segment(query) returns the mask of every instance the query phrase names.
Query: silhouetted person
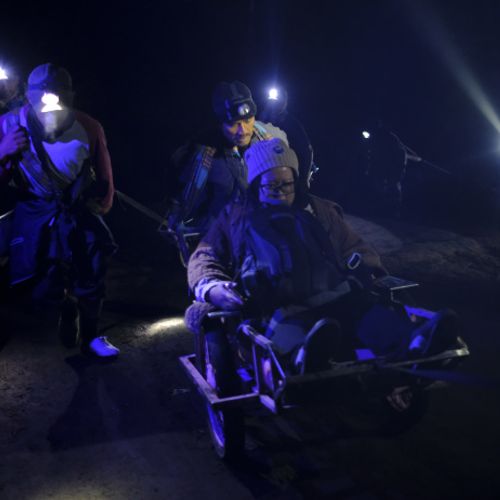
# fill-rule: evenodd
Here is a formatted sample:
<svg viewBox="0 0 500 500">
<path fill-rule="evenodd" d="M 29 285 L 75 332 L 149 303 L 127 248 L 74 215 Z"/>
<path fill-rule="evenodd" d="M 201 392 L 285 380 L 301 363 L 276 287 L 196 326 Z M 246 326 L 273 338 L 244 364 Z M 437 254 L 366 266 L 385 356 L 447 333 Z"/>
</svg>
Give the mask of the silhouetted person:
<svg viewBox="0 0 500 500">
<path fill-rule="evenodd" d="M 403 198 L 402 182 L 405 175 L 407 158 L 405 151 L 402 147 L 399 139 L 380 119 L 375 128 L 368 131 L 370 137 L 364 137 L 365 143 L 365 149 L 361 164 L 361 168 L 358 172 L 353 188 L 352 196 L 358 198 L 364 210 L 372 213 L 376 212 L 383 215 L 400 215 Z"/>
</svg>

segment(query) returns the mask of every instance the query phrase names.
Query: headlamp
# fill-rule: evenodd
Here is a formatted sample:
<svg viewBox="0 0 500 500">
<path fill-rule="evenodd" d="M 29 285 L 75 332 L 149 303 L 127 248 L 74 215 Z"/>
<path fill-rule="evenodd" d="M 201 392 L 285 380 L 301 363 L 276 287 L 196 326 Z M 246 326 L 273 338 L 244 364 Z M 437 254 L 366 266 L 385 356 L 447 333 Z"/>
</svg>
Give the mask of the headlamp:
<svg viewBox="0 0 500 500">
<path fill-rule="evenodd" d="M 44 93 L 41 100 L 44 105 L 40 112 L 44 113 L 54 111 L 60 111 L 63 109 L 59 102 L 59 96 L 55 94 L 51 93 Z"/>
<path fill-rule="evenodd" d="M 244 103 L 237 107 L 237 112 L 240 117 L 244 117 L 248 115 L 251 111 L 251 110 L 250 106 L 246 103 Z"/>
<path fill-rule="evenodd" d="M 3 67 L 0 67 L 0 80 L 8 80 L 8 75 L 6 71 Z"/>
<path fill-rule="evenodd" d="M 364 130 L 363 132 L 362 130 L 362 135 L 364 139 L 369 139 L 371 134 L 368 131 Z"/>
<path fill-rule="evenodd" d="M 270 88 L 268 92 L 268 99 L 271 100 L 278 100 L 279 98 L 279 92 L 277 88 Z"/>
<path fill-rule="evenodd" d="M 228 122 L 232 122 L 248 118 L 256 115 L 256 106 L 252 99 L 245 99 L 244 101 L 240 100 L 235 102 L 231 102 L 226 100 L 225 104 L 226 104 L 223 117 L 221 117 L 221 121 Z"/>
</svg>

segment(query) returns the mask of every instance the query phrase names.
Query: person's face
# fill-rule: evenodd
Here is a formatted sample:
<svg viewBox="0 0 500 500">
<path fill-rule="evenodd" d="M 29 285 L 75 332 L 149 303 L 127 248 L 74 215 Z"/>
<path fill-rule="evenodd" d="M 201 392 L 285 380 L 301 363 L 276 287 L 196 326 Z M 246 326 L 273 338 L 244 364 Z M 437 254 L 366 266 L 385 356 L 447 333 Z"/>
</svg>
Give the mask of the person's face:
<svg viewBox="0 0 500 500">
<path fill-rule="evenodd" d="M 35 112 L 38 119 L 45 129 L 45 133 L 49 134 L 56 133 L 65 122 L 70 112 L 73 97 L 71 92 L 64 92 L 54 93 L 49 90 L 46 92 L 41 90 L 27 91 L 27 98 Z M 46 111 L 46 102 L 44 103 L 43 99 L 44 94 L 49 94 L 56 95 L 58 99 L 57 104 L 61 106 L 61 110 Z"/>
<path fill-rule="evenodd" d="M 295 197 L 295 183 L 293 171 L 290 167 L 275 167 L 263 173 L 260 178 L 259 193 L 259 202 L 274 205 L 283 205 L 290 206 L 293 204 Z"/>
<path fill-rule="evenodd" d="M 222 123 L 222 132 L 226 139 L 235 146 L 244 147 L 249 145 L 254 130 L 255 116 L 231 122 L 226 122 Z"/>
</svg>

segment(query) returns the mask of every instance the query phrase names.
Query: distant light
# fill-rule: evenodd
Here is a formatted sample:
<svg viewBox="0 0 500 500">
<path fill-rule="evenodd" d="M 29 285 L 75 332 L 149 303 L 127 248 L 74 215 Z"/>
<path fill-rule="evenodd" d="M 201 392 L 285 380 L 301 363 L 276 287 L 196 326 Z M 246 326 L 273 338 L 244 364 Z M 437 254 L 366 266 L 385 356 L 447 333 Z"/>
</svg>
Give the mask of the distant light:
<svg viewBox="0 0 500 500">
<path fill-rule="evenodd" d="M 59 103 L 59 98 L 60 97 L 55 94 L 51 93 L 44 93 L 41 99 L 42 103 L 45 105 L 42 109 L 41 112 L 45 113 L 47 112 L 56 111 L 60 111 L 63 109 Z"/>
<path fill-rule="evenodd" d="M 5 69 L 1 67 L 0 68 L 0 80 L 6 80 L 8 79 L 8 75 Z"/>
<path fill-rule="evenodd" d="M 365 131 L 362 132 L 362 135 L 364 139 L 368 139 L 370 138 L 370 134 L 369 132 L 365 130 Z"/>
<path fill-rule="evenodd" d="M 278 100 L 279 96 L 279 92 L 277 88 L 271 88 L 268 93 L 268 99 L 271 100 Z"/>
</svg>

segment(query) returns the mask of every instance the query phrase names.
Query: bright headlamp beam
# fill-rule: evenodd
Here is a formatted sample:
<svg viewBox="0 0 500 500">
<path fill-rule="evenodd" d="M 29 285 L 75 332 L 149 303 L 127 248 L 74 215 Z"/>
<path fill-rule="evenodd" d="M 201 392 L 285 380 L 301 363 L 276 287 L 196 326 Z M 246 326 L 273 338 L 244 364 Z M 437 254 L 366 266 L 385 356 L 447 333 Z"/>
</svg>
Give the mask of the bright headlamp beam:
<svg viewBox="0 0 500 500">
<path fill-rule="evenodd" d="M 177 330 L 184 328 L 185 323 L 183 317 L 174 317 L 170 318 L 166 318 L 155 322 L 148 326 L 146 334 L 150 335 L 162 334 L 166 334 L 174 332 Z"/>
<path fill-rule="evenodd" d="M 279 96 L 279 92 L 277 88 L 270 88 L 268 94 L 268 99 L 271 100 L 278 100 Z"/>
<path fill-rule="evenodd" d="M 44 105 L 40 112 L 44 113 L 54 111 L 60 111 L 63 109 L 59 103 L 59 98 L 56 94 L 50 93 L 44 93 L 41 100 Z"/>
<path fill-rule="evenodd" d="M 408 0 L 406 2 L 408 7 L 412 9 L 419 31 L 425 33 L 430 38 L 435 51 L 443 61 L 448 68 L 455 79 L 478 109 L 499 134 L 500 132 L 500 119 L 493 106 L 477 80 L 451 41 L 450 37 L 441 23 L 431 10 Z M 422 30 L 422 26 L 426 26 L 426 30 Z"/>
<path fill-rule="evenodd" d="M 0 80 L 6 80 L 8 79 L 8 75 L 5 69 L 1 67 L 0 68 Z"/>
<path fill-rule="evenodd" d="M 493 106 L 478 82 L 465 65 L 461 61 L 461 64 L 457 66 L 455 75 L 461 85 L 475 104 L 478 109 L 494 128 L 500 134 L 500 119 Z"/>
<path fill-rule="evenodd" d="M 362 132 L 362 135 L 364 139 L 368 139 L 370 138 L 370 134 L 369 132 L 365 130 L 365 131 Z"/>
</svg>

